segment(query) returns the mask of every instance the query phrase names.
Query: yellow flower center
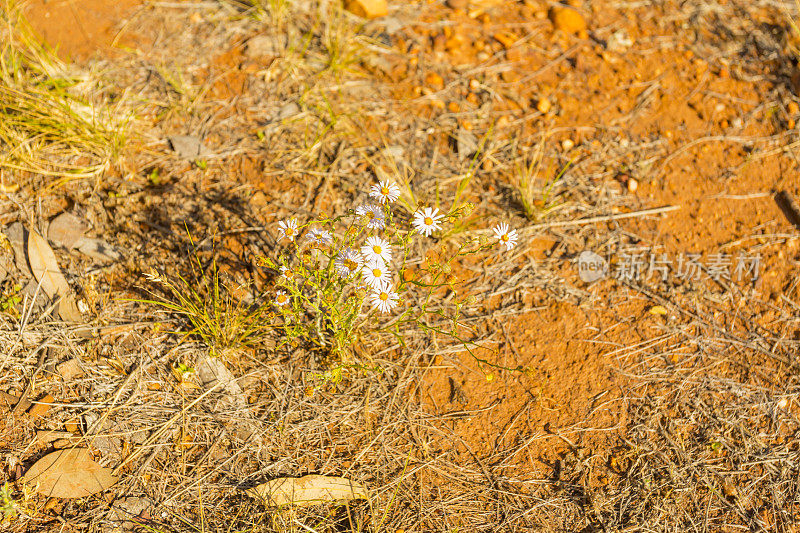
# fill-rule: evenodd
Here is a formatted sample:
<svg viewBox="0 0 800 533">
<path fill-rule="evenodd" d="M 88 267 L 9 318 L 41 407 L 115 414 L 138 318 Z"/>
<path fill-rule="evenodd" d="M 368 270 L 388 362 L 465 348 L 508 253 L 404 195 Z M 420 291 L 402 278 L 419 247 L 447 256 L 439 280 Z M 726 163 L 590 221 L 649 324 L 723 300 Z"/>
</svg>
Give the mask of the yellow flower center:
<svg viewBox="0 0 800 533">
<path fill-rule="evenodd" d="M 285 277 L 289 278 L 293 277 L 294 273 L 290 269 L 286 269 L 283 273 Z"/>
<path fill-rule="evenodd" d="M 344 264 L 348 270 L 352 271 L 356 270 L 357 266 L 358 266 L 356 262 L 352 260 L 348 259 L 346 260 L 345 260 Z"/>
<path fill-rule="evenodd" d="M 372 273 L 374 277 L 379 278 L 382 276 L 382 272 L 380 269 L 376 268 L 372 270 Z"/>
<path fill-rule="evenodd" d="M 388 294 L 384 292 L 381 292 L 379 296 L 380 300 L 385 301 L 389 300 L 388 299 Z"/>
<path fill-rule="evenodd" d="M 508 234 L 504 234 L 500 237 L 503 242 L 507 242 L 509 241 L 509 237 Z"/>
<path fill-rule="evenodd" d="M 429 226 L 433 224 L 433 221 L 431 217 L 425 217 L 423 221 L 426 226 Z"/>
<path fill-rule="evenodd" d="M 287 301 L 287 296 L 283 294 L 277 296 L 277 302 L 282 304 L 283 303 Z"/>
<path fill-rule="evenodd" d="M 285 235 L 290 236 L 294 235 L 294 230 L 291 226 L 287 226 L 285 230 Z"/>
<path fill-rule="evenodd" d="M 390 192 L 388 187 L 384 186 L 382 187 L 381 187 L 380 191 L 382 195 L 388 195 L 389 193 Z"/>
<path fill-rule="evenodd" d="M 382 247 L 378 245 L 374 245 L 373 248 L 373 252 L 378 255 L 380 255 L 382 252 Z"/>
</svg>

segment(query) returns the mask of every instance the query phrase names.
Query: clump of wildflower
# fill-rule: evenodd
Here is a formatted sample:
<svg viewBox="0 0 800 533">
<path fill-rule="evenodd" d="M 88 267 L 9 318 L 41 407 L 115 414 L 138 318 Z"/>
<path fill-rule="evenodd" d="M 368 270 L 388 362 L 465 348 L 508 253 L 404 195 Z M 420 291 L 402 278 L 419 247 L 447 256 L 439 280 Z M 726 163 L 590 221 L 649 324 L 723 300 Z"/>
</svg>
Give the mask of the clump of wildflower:
<svg viewBox="0 0 800 533">
<path fill-rule="evenodd" d="M 438 209 L 429 207 L 425 207 L 425 208 L 416 212 L 414 216 L 413 225 L 416 230 L 427 237 L 435 230 L 441 229 L 440 222 L 444 215 L 440 215 Z"/>
<path fill-rule="evenodd" d="M 516 230 L 510 230 L 507 223 L 499 223 L 493 230 L 499 242 L 503 245 L 505 245 L 507 250 L 511 250 L 516 246 L 518 235 Z"/>
<path fill-rule="evenodd" d="M 388 181 L 381 181 L 377 184 L 372 186 L 369 196 L 377 200 L 383 204 L 394 202 L 400 195 L 401 191 L 398 185 L 387 180 Z"/>
<path fill-rule="evenodd" d="M 344 279 L 348 278 L 358 271 L 363 266 L 363 260 L 360 253 L 350 248 L 346 248 L 337 256 L 334 262 L 334 265 L 339 276 Z"/>
<path fill-rule="evenodd" d="M 380 230 L 384 229 L 386 224 L 385 219 L 385 214 L 381 206 L 373 204 L 364 204 L 356 208 L 356 214 L 360 216 L 367 216 L 367 228 L 372 229 Z"/>
<path fill-rule="evenodd" d="M 395 292 L 391 284 L 387 283 L 375 289 L 370 295 L 370 301 L 373 309 L 377 309 L 382 313 L 388 313 L 396 306 L 399 300 L 399 295 Z"/>
<path fill-rule="evenodd" d="M 362 246 L 360 250 L 365 262 L 373 262 L 380 261 L 384 263 L 390 263 L 392 256 L 390 244 L 385 240 L 377 236 L 367 237 L 366 243 Z"/>
<path fill-rule="evenodd" d="M 290 218 L 290 219 L 279 222 L 278 226 L 280 234 L 279 241 L 285 238 L 290 241 L 294 241 L 298 234 L 297 223 L 296 218 Z"/>
</svg>

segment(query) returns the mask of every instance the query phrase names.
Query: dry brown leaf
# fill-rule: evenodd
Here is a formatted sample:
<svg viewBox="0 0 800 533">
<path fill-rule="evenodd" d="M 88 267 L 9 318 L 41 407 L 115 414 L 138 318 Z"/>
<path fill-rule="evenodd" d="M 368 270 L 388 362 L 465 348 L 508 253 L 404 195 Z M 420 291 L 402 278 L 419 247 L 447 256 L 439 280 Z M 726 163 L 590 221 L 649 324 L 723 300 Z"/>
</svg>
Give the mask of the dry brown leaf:
<svg viewBox="0 0 800 533">
<path fill-rule="evenodd" d="M 117 478 L 111 475 L 111 470 L 101 466 L 92 459 L 88 449 L 84 448 L 75 448 L 56 451 L 45 456 L 35 463 L 25 474 L 20 481 L 33 487 L 35 492 L 49 497 L 66 498 L 76 498 L 85 497 L 107 489 L 116 483 Z"/>
<path fill-rule="evenodd" d="M 41 289 L 53 300 L 60 298 L 58 312 L 62 319 L 68 322 L 82 322 L 82 317 L 70 289 L 68 282 L 60 270 L 54 252 L 45 239 L 34 231 L 30 231 L 28 237 L 28 259 L 33 275 L 41 285 Z"/>
<path fill-rule="evenodd" d="M 267 504 L 275 506 L 295 505 L 300 506 L 309 506 L 329 502 L 336 502 L 343 503 L 351 500 L 368 498 L 368 490 L 362 485 L 346 478 L 317 475 L 307 475 L 299 478 L 277 478 L 246 491 L 250 496 L 263 499 Z"/>
</svg>

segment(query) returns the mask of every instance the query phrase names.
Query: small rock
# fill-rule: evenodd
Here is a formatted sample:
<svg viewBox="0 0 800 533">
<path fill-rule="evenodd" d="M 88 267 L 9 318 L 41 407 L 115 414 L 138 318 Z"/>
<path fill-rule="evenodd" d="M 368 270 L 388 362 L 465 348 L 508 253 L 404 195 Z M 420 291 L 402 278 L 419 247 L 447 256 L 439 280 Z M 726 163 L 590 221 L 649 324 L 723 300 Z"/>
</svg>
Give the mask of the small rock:
<svg viewBox="0 0 800 533">
<path fill-rule="evenodd" d="M 358 16 L 370 19 L 386 16 L 388 13 L 388 6 L 386 0 L 345 0 L 345 9 Z"/>
<path fill-rule="evenodd" d="M 2 230 L 8 240 L 14 252 L 15 265 L 20 273 L 27 278 L 32 278 L 33 275 L 28 265 L 26 249 L 25 248 L 28 238 L 28 232 L 20 222 L 15 222 Z"/>
<path fill-rule="evenodd" d="M 626 30 L 618 30 L 611 35 L 607 40 L 605 48 L 610 51 L 615 52 L 620 52 L 632 46 L 633 42 L 625 31 Z"/>
<path fill-rule="evenodd" d="M 563 149 L 563 150 L 567 151 L 571 150 L 574 146 L 574 142 L 570 139 L 564 139 L 561 144 Z"/>
<path fill-rule="evenodd" d="M 56 366 L 57 371 L 65 381 L 69 381 L 83 375 L 83 372 L 81 368 L 80 363 L 77 359 L 73 358 L 61 363 Z"/>
<path fill-rule="evenodd" d="M 57 216 L 50 222 L 47 233 L 48 239 L 53 243 L 68 249 L 72 249 L 77 241 L 80 239 L 89 228 L 88 224 L 80 218 L 73 214 L 68 212 L 64 212 Z"/>
<path fill-rule="evenodd" d="M 632 193 L 636 191 L 638 188 L 638 181 L 634 178 L 629 178 L 627 182 L 627 187 L 628 191 Z"/>
<path fill-rule="evenodd" d="M 469 4 L 469 0 L 447 0 L 446 3 L 447 7 L 454 10 L 467 10 Z"/>
<path fill-rule="evenodd" d="M 112 509 L 109 514 L 109 518 L 118 527 L 123 529 L 132 530 L 144 520 L 150 520 L 150 515 L 149 510 L 153 507 L 153 503 L 149 498 L 143 497 L 127 497 L 116 500 L 112 505 Z"/>
<path fill-rule="evenodd" d="M 472 155 L 478 150 L 478 140 L 476 136 L 469 131 L 463 128 L 459 128 L 456 137 L 456 148 L 459 159 L 463 160 Z"/>
<path fill-rule="evenodd" d="M 556 29 L 568 33 L 575 34 L 582 38 L 586 38 L 587 23 L 582 15 L 576 10 L 570 7 L 556 6 L 550 9 L 548 16 Z"/>
<path fill-rule="evenodd" d="M 538 101 L 536 105 L 537 110 L 542 113 L 547 113 L 551 108 L 551 104 L 549 100 L 545 97 L 541 97 Z"/>
<path fill-rule="evenodd" d="M 238 407 L 242 407 L 246 406 L 246 400 L 243 392 L 233 375 L 226 367 L 224 363 L 220 358 L 208 355 L 204 355 L 197 364 L 196 369 L 197 375 L 204 388 L 209 389 L 216 386 L 216 392 L 223 393 L 226 397 L 224 403 L 231 403 Z"/>
<path fill-rule="evenodd" d="M 102 240 L 93 238 L 83 237 L 79 239 L 75 248 L 82 253 L 100 262 L 107 263 L 118 261 L 122 258 L 120 253 L 106 242 Z"/>
<path fill-rule="evenodd" d="M 172 148 L 180 158 L 192 160 L 208 154 L 209 150 L 203 146 L 201 139 L 199 137 L 191 135 L 181 135 L 177 136 L 171 136 L 167 138 Z"/>
<path fill-rule="evenodd" d="M 301 108 L 296 102 L 292 101 L 287 103 L 280 107 L 272 119 L 274 121 L 281 121 L 295 116 L 301 113 Z"/>
</svg>

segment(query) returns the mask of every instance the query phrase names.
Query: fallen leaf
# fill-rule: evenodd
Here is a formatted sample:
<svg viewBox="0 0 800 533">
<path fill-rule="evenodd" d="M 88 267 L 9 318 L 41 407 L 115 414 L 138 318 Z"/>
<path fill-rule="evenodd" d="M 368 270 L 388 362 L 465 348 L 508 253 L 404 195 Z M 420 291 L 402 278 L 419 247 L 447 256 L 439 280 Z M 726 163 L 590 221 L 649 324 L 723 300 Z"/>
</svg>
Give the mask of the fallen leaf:
<svg viewBox="0 0 800 533">
<path fill-rule="evenodd" d="M 368 498 L 368 490 L 362 485 L 346 478 L 317 475 L 308 475 L 298 478 L 281 477 L 264 483 L 246 491 L 249 496 L 263 499 L 267 504 L 275 506 L 295 505 L 300 506 L 309 506 L 327 502 L 336 502 L 343 503 L 351 500 Z"/>
<path fill-rule="evenodd" d="M 105 490 L 116 483 L 117 478 L 111 475 L 111 470 L 101 466 L 92 459 L 88 449 L 84 448 L 75 448 L 53 452 L 45 456 L 35 463 L 25 474 L 20 481 L 33 487 L 35 492 L 48 497 L 67 498 L 77 498 L 86 497 Z"/>
<path fill-rule="evenodd" d="M 30 231 L 28 237 L 28 259 L 32 273 L 36 279 L 41 285 L 41 289 L 53 300 L 60 298 L 58 312 L 62 319 L 68 322 L 82 322 L 82 316 L 70 291 L 69 284 L 59 268 L 54 252 L 45 239 L 34 231 Z"/>
</svg>

